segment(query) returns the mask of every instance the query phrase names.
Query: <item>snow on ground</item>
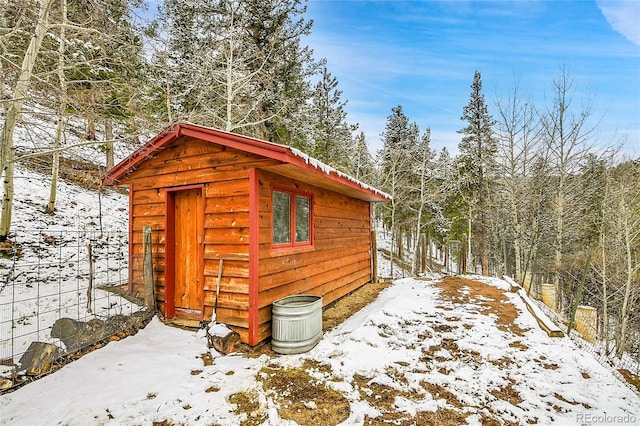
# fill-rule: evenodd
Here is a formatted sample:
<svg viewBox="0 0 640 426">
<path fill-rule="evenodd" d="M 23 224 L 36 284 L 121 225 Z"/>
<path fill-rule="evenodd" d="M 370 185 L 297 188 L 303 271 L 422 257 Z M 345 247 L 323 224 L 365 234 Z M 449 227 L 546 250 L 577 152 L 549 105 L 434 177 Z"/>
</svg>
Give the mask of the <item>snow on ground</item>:
<svg viewBox="0 0 640 426">
<path fill-rule="evenodd" d="M 51 157 L 56 134 L 56 119 L 55 112 L 36 104 L 27 103 L 15 132 L 14 142 L 17 149 L 14 177 L 14 195 L 11 230 L 9 238 L 18 254 L 12 257 L 6 254 L 8 247 L 0 246 L 0 348 L 0 376 L 6 376 L 33 340 L 63 344 L 50 336 L 51 327 L 58 318 L 69 317 L 79 320 L 87 320 L 96 316 L 102 318 L 116 314 L 128 314 L 141 308 L 99 287 L 123 284 L 128 278 L 128 196 L 107 188 L 98 193 L 60 179 L 57 184 L 57 196 L 54 215 L 44 213 L 50 194 L 51 176 L 33 171 L 46 169 L 47 157 Z M 85 121 L 72 119 L 67 125 L 61 156 L 104 165 L 105 155 L 97 143 L 88 145 L 82 138 L 85 131 Z M 89 279 L 88 244 L 90 244 L 93 262 L 93 276 L 92 309 L 87 309 L 87 291 Z M 132 151 L 132 141 L 115 143 L 114 152 L 117 161 Z M 49 152 L 38 157 L 20 160 L 21 156 Z M 116 137 L 121 133 L 116 125 Z M 97 136 L 102 137 L 100 125 Z M 24 166 L 31 163 L 31 169 Z"/>
<path fill-rule="evenodd" d="M 128 243 L 128 196 L 108 189 L 99 194 L 62 180 L 58 182 L 56 210 L 53 215 L 44 214 L 44 210 L 49 198 L 50 177 L 29 170 L 18 164 L 15 170 L 15 194 L 10 239 L 21 253 L 15 258 L 0 258 L 0 359 L 11 359 L 16 363 L 33 341 L 60 343 L 50 336 L 51 325 L 62 316 L 85 321 L 97 315 L 102 318 L 116 314 L 127 314 L 140 310 L 138 306 L 99 287 L 122 284 L 127 281 Z M 86 310 L 89 267 L 87 244 L 92 246 L 93 269 L 92 314 Z M 12 366 L 0 366 L 0 376 L 10 372 Z"/>
<path fill-rule="evenodd" d="M 437 278 L 430 281 L 409 278 L 397 280 L 382 292 L 376 300 L 325 335 L 318 345 L 307 354 L 251 357 L 240 355 L 221 356 L 213 351 L 214 365 L 205 366 L 200 355 L 208 351 L 204 331 L 194 332 L 168 327 L 155 319 L 136 335 L 108 345 L 46 377 L 0 398 L 0 417 L 5 425 L 44 424 L 145 424 L 167 420 L 172 423 L 238 425 L 246 414 L 236 414 L 227 397 L 237 392 L 254 390 L 266 424 L 296 424 L 279 418 L 279 407 L 255 378 L 264 366 L 298 367 L 310 359 L 329 368 L 328 375 L 314 377 L 344 395 L 350 403 L 351 410 L 342 425 L 364 424 L 367 419 L 385 420 L 385 408 L 364 397 L 362 392 L 373 388 L 394 390 L 393 409 L 409 419 L 420 413 L 451 409 L 463 414 L 467 424 L 480 424 L 488 419 L 498 420 L 498 424 L 557 424 L 562 425 L 628 423 L 640 423 L 640 396 L 618 377 L 566 338 L 550 338 L 540 329 L 517 294 L 508 292 L 509 284 L 498 279 L 466 277 L 451 287 L 451 278 Z M 517 313 L 512 319 L 496 314 L 495 306 Z"/>
<path fill-rule="evenodd" d="M 221 356 L 208 348 L 203 331 L 192 332 L 166 326 L 156 319 L 134 336 L 112 342 L 57 371 L 0 398 L 0 425 L 66 424 L 71 425 L 126 425 L 168 421 L 175 424 L 206 424 L 239 425 L 245 418 L 227 398 L 238 392 L 253 392 L 265 424 L 295 424 L 281 419 L 278 403 L 256 378 L 265 366 L 302 367 L 308 359 L 326 367 L 327 373 L 308 373 L 345 397 L 351 406 L 343 425 L 362 424 L 374 418 L 381 423 L 392 418 L 382 400 L 390 403 L 399 423 L 425 412 L 455 410 L 470 425 L 494 419 L 501 424 L 583 424 L 640 423 L 640 396 L 613 371 L 606 368 L 567 338 L 550 338 L 540 330 L 517 294 L 508 292 L 509 285 L 501 280 L 476 278 L 505 296 L 503 301 L 490 291 L 480 292 L 472 280 L 459 286 L 459 293 L 443 286 L 448 278 L 436 277 L 430 281 L 409 278 L 397 279 L 377 299 L 330 332 L 309 353 L 284 356 L 262 355 L 255 357 L 240 355 Z M 44 208 L 48 195 L 48 178 L 16 166 L 16 197 L 13 229 L 25 252 L 23 267 L 35 269 L 28 259 L 38 259 L 40 273 L 35 281 L 76 288 L 77 280 L 72 261 L 67 276 L 54 268 L 43 267 L 50 256 L 67 260 L 83 251 L 65 253 L 60 244 L 49 246 L 30 243 L 25 235 L 31 232 L 66 240 L 73 232 L 98 232 L 99 202 L 97 194 L 60 181 L 56 214 L 52 217 L 36 213 Z M 109 192 L 102 199 L 103 228 L 127 231 L 127 196 Z M 46 132 L 35 125 L 30 133 L 21 133 L 19 147 L 41 149 L 40 141 L 51 138 L 51 125 Z M 517 315 L 508 322 L 490 306 L 516 307 Z M 99 157 L 95 148 L 87 147 L 80 154 L 82 158 Z M 390 277 L 389 262 L 380 261 L 380 276 Z M 201 354 L 212 352 L 214 365 L 205 365 Z M 31 287 L 24 281 L 20 294 L 45 287 Z M 126 259 L 127 242 L 122 240 L 120 258 Z M 395 267 L 394 279 L 409 275 Z M 51 309 L 32 303 L 27 310 Z M 41 330 L 46 330 L 51 321 L 45 318 Z M 60 308 L 61 302 L 52 294 L 52 302 Z M 315 401 L 308 401 L 308 407 L 315 407 Z M 11 297 L 2 291 L 0 297 Z"/>
</svg>

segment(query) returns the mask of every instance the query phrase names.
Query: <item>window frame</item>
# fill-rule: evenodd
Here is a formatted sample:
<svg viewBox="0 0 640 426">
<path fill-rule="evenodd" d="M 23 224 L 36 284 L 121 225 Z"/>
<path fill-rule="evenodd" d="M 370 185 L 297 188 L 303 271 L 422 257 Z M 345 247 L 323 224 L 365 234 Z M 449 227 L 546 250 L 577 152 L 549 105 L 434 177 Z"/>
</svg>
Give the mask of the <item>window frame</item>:
<svg viewBox="0 0 640 426">
<path fill-rule="evenodd" d="M 301 248 L 313 247 L 314 243 L 314 228 L 313 224 L 314 210 L 314 198 L 312 193 L 292 189 L 287 187 L 277 186 L 271 186 L 271 205 L 270 240 L 272 249 L 278 250 L 282 249 Z M 289 195 L 289 237 L 290 241 L 285 243 L 274 243 L 274 193 L 277 192 Z M 297 218 L 296 212 L 297 206 L 297 197 L 307 198 L 309 204 L 308 227 L 309 236 L 308 241 L 296 242 Z"/>
</svg>

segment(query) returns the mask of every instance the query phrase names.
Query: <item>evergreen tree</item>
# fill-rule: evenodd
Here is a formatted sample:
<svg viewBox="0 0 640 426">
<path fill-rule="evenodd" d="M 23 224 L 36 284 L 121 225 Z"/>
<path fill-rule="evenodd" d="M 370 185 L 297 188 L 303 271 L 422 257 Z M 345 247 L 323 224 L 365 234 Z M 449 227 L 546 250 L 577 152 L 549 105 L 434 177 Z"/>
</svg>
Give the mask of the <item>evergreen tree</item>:
<svg viewBox="0 0 640 426">
<path fill-rule="evenodd" d="M 350 150 L 352 146 L 352 132 L 357 129 L 357 125 L 351 125 L 346 122 L 347 112 L 343 109 L 347 102 L 341 100 L 342 92 L 337 89 L 338 83 L 337 79 L 331 75 L 326 66 L 322 68 L 321 78 L 315 85 L 308 116 L 313 123 L 310 136 L 310 144 L 312 148 L 312 156 L 335 168 L 346 172 L 350 172 Z"/>
<path fill-rule="evenodd" d="M 413 174 L 413 154 L 419 138 L 419 129 L 415 123 L 411 123 L 404 113 L 402 106 L 398 105 L 387 118 L 385 130 L 381 135 L 383 140 L 383 148 L 379 153 L 379 159 L 381 171 L 381 181 L 379 186 L 393 197 L 391 201 L 383 205 L 383 219 L 386 226 L 391 229 L 392 241 L 392 256 L 394 243 L 398 256 L 402 259 L 402 242 L 403 230 L 408 227 L 411 215 L 409 205 Z M 393 259 L 391 259 L 391 266 L 393 274 Z"/>
<path fill-rule="evenodd" d="M 153 104 L 162 105 L 166 119 L 170 122 L 186 119 L 193 122 L 287 144 L 300 144 L 301 134 L 294 134 L 300 116 L 300 111 L 309 95 L 308 77 L 314 73 L 317 65 L 312 59 L 310 49 L 302 46 L 301 37 L 309 33 L 311 24 L 302 17 L 307 7 L 299 0 L 276 1 L 272 0 L 195 0 L 187 2 L 176 0 L 165 0 L 159 23 L 163 29 L 157 33 L 167 35 L 166 50 L 161 42 L 154 56 L 154 69 L 159 79 Z"/>
<path fill-rule="evenodd" d="M 257 116 L 254 121 L 258 123 L 257 136 L 263 139 L 295 146 L 305 136 L 295 132 L 299 125 L 300 114 L 310 96 L 309 78 L 317 74 L 323 62 L 318 62 L 313 59 L 313 51 L 302 43 L 302 37 L 310 34 L 312 23 L 304 18 L 307 0 L 247 0 L 250 12 L 249 19 L 249 48 L 260 61 L 251 61 L 251 71 L 255 73 L 260 72 L 265 76 L 256 81 L 257 93 L 263 95 L 255 101 Z"/>
<path fill-rule="evenodd" d="M 374 161 L 369 150 L 364 132 L 360 132 L 354 137 L 352 154 L 350 156 L 351 160 L 350 173 L 353 177 L 366 183 L 373 184 L 375 183 L 375 170 L 376 172 Z"/>
<path fill-rule="evenodd" d="M 497 144 L 492 128 L 496 123 L 488 111 L 482 90 L 481 72 L 475 71 L 469 103 L 463 108 L 462 120 L 467 122 L 467 126 L 458 132 L 464 135 L 459 145 L 458 167 L 460 179 L 460 189 L 468 208 L 469 231 L 475 231 L 481 257 L 482 275 L 489 275 L 489 268 L 490 246 L 489 242 L 490 234 L 490 208 L 493 179 L 497 168 L 496 163 Z"/>
</svg>

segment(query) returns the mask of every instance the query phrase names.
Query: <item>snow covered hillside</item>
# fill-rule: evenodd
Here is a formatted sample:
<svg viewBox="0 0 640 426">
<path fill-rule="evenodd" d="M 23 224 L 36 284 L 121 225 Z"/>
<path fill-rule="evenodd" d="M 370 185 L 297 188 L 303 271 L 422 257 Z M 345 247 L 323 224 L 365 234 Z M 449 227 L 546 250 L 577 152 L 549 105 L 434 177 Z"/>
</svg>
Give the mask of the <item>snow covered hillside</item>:
<svg viewBox="0 0 640 426">
<path fill-rule="evenodd" d="M 270 354 L 221 356 L 212 350 L 213 364 L 205 362 L 208 350 L 204 333 L 171 328 L 155 320 L 136 335 L 106 346 L 38 381 L 2 397 L 2 423 L 8 425 L 38 424 L 42 423 L 78 425 L 95 424 L 216 424 L 220 425 L 333 424 L 355 425 L 388 423 L 403 424 L 601 424 L 615 421 L 636 424 L 640 419 L 640 396 L 617 375 L 597 362 L 566 338 L 551 338 L 541 331 L 517 294 L 508 291 L 510 285 L 501 280 L 476 277 L 435 277 L 398 279 L 373 302 L 327 334 L 314 349 L 305 354 L 281 356 Z"/>
<path fill-rule="evenodd" d="M 73 177 L 80 185 L 60 179 L 57 185 L 57 198 L 55 212 L 50 215 L 44 212 L 50 194 L 51 176 L 47 174 L 50 155 L 19 160 L 15 166 L 13 213 L 9 241 L 3 245 L 0 261 L 0 376 L 8 377 L 31 343 L 37 341 L 53 343 L 63 347 L 59 340 L 51 337 L 51 327 L 58 318 L 69 317 L 79 321 L 135 312 L 140 308 L 102 288 L 122 284 L 127 281 L 128 245 L 128 195 L 108 189 L 99 191 L 98 166 L 91 166 L 103 159 L 103 154 L 93 146 L 83 146 L 61 153 L 67 159 L 61 175 Z M 18 157 L 46 150 L 56 126 L 45 119 L 16 129 L 16 146 L 19 151 Z M 70 128 L 66 142 L 70 145 L 79 142 L 77 129 Z M 87 291 L 90 277 L 93 285 L 90 302 Z"/>
</svg>

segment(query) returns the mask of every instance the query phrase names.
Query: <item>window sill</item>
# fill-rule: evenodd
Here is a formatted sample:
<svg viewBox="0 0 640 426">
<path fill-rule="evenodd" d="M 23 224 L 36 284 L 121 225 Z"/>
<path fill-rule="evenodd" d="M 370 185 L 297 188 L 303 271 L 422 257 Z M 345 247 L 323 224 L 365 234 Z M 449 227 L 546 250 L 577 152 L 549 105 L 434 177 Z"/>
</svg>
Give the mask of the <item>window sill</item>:
<svg viewBox="0 0 640 426">
<path fill-rule="evenodd" d="M 274 257 L 284 256 L 294 254 L 310 252 L 314 251 L 315 247 L 312 245 L 305 245 L 301 246 L 297 246 L 277 247 L 271 246 L 271 256 Z"/>
</svg>

